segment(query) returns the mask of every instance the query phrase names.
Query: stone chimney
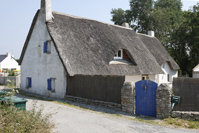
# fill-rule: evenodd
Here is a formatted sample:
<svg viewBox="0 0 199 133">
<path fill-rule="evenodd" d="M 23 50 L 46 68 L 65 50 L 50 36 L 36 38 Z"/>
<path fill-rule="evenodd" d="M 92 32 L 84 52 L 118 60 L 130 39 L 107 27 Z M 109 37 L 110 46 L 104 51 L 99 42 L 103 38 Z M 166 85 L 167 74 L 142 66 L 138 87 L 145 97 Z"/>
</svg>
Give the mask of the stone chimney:
<svg viewBox="0 0 199 133">
<path fill-rule="evenodd" d="M 123 27 L 130 28 L 129 23 L 126 23 L 126 22 L 122 24 Z"/>
<path fill-rule="evenodd" d="M 154 37 L 155 37 L 155 35 L 154 31 L 148 31 L 148 35 Z"/>
<path fill-rule="evenodd" d="M 41 0 L 41 10 L 43 10 L 45 14 L 46 20 L 45 18 L 46 22 L 52 22 L 54 17 L 53 17 L 52 13 L 51 0 Z"/>
</svg>

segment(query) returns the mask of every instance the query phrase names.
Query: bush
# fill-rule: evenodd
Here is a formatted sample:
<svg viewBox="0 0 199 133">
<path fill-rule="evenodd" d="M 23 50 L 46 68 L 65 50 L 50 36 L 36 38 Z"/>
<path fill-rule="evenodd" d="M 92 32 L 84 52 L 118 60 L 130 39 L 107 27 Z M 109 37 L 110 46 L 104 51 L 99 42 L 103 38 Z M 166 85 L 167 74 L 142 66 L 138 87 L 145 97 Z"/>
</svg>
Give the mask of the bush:
<svg viewBox="0 0 199 133">
<path fill-rule="evenodd" d="M 32 109 L 30 111 L 18 110 L 15 107 L 6 105 L 0 105 L 0 132 L 34 132 L 39 132 L 46 133 L 51 132 L 54 127 L 54 122 L 53 124 L 50 120 L 51 115 L 42 115 L 43 109 L 38 109 L 40 110 L 36 111 L 36 104 L 34 104 Z"/>
<path fill-rule="evenodd" d="M 13 106 L 11 105 L 14 103 L 8 103 L 4 102 L 3 106 L 2 103 L 1 105 L 2 101 L 0 101 L 0 133 L 3 132 L 21 132 L 19 133 L 28 132 L 33 133 L 38 132 L 47 133 L 51 132 L 54 127 L 54 123 L 50 121 L 51 114 L 45 115 L 42 114 L 43 110 L 43 108 L 37 109 L 36 106 L 36 101 L 33 105 L 31 110 L 29 111 L 20 110 Z M 11 91 L 2 97 L 10 96 L 12 96 L 15 94 L 14 85 L 14 81 L 8 81 L 11 83 L 5 87 L 11 89 Z"/>
</svg>

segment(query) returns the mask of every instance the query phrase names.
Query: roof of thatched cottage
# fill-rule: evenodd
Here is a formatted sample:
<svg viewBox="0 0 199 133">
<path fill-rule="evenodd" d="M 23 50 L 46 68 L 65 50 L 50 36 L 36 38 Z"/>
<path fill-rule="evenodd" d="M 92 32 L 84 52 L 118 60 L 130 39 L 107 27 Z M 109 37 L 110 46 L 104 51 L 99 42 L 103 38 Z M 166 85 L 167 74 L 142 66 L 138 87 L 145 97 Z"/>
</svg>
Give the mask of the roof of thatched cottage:
<svg viewBox="0 0 199 133">
<path fill-rule="evenodd" d="M 59 56 L 67 72 L 70 76 L 79 75 L 113 75 L 118 76 L 129 75 L 156 74 L 163 73 L 160 66 L 153 55 L 150 51 L 145 45 L 140 38 L 132 29 L 114 25 L 108 24 L 93 20 L 82 18 L 60 13 L 54 12 L 53 13 L 54 18 L 53 22 L 47 23 L 47 27 L 50 35 L 54 43 Z M 115 54 L 119 49 L 125 49 L 127 52 L 133 63 L 129 64 L 110 64 Z M 30 31 L 24 46 L 20 59 L 20 64 L 22 63 L 23 57 L 29 41 L 32 32 L 38 16 L 39 12 L 35 15 Z"/>
<path fill-rule="evenodd" d="M 150 51 L 152 55 L 156 58 L 156 61 L 160 64 L 158 65 L 162 65 L 164 62 L 168 62 L 168 63 L 171 68 L 171 69 L 176 70 L 180 69 L 178 65 L 174 60 L 169 54 L 159 40 L 155 37 L 150 36 L 138 33 L 137 34 L 145 45 Z"/>
</svg>

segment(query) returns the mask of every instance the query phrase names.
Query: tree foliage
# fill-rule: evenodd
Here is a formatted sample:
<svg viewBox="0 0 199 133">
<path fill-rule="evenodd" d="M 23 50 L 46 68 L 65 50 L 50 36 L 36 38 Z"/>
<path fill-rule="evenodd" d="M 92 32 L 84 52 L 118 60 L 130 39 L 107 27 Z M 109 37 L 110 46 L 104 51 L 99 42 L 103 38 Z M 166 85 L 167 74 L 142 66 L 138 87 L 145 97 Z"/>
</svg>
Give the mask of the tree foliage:
<svg viewBox="0 0 199 133">
<path fill-rule="evenodd" d="M 181 0 L 155 0 L 157 1 L 149 0 L 130 0 L 130 10 L 124 10 L 120 8 L 118 9 L 112 9 L 111 13 L 112 15 L 112 21 L 116 24 L 121 25 L 125 22 L 129 23 L 132 28 L 137 32 L 148 34 L 146 33 L 151 30 L 155 31 L 155 35 L 161 42 L 165 47 L 170 54 L 179 65 L 181 69 L 183 74 L 187 73 L 190 75 L 192 74 L 192 70 L 199 62 L 199 3 L 193 6 L 193 8 L 188 11 L 182 11 L 182 4 Z"/>
</svg>

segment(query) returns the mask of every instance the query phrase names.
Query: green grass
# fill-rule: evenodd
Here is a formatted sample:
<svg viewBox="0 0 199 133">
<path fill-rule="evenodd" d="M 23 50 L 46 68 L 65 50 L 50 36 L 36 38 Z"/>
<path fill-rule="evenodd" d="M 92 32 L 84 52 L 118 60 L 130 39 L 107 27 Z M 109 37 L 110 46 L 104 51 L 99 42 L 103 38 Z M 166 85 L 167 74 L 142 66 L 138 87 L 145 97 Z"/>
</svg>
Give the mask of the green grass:
<svg viewBox="0 0 199 133">
<path fill-rule="evenodd" d="M 41 100 L 50 101 L 54 101 L 52 100 L 51 100 L 44 98 L 31 95 L 23 93 L 20 93 L 20 95 L 21 95 L 34 98 Z"/>
<path fill-rule="evenodd" d="M 176 118 L 166 118 L 168 119 L 164 119 L 163 121 L 165 125 L 171 125 L 175 127 L 186 128 L 195 129 L 199 129 L 199 121 L 192 121 Z"/>
</svg>

